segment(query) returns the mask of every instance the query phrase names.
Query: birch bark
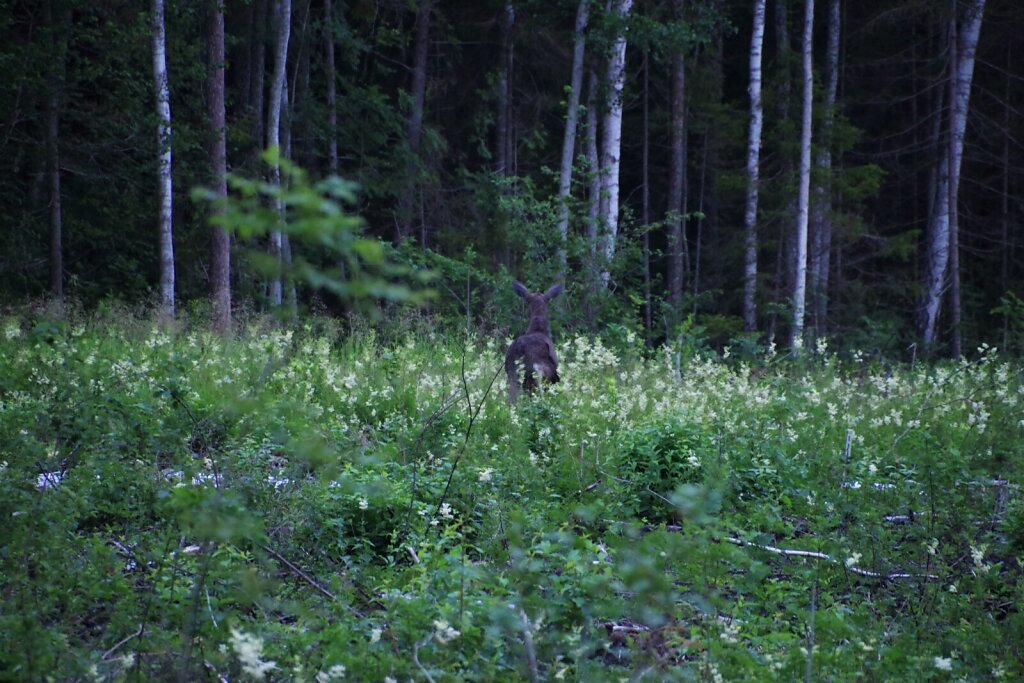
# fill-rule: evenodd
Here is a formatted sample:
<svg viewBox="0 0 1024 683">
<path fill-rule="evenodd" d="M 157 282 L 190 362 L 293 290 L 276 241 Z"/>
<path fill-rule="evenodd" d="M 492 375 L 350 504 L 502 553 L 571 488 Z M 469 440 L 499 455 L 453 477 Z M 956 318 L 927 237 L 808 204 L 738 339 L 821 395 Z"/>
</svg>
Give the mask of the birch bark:
<svg viewBox="0 0 1024 683">
<path fill-rule="evenodd" d="M 749 61 L 750 81 L 748 89 L 751 105 L 750 122 L 748 132 L 747 157 L 747 187 L 744 219 L 745 229 L 745 256 L 743 310 L 744 328 L 747 332 L 756 330 L 756 291 L 757 269 L 757 216 L 759 181 L 760 150 L 763 121 L 763 109 L 761 99 L 761 72 L 765 23 L 765 0 L 756 0 L 754 8 L 754 17 Z"/>
<path fill-rule="evenodd" d="M 166 58 L 166 43 L 164 9 L 163 0 L 152 0 L 152 55 L 156 109 L 158 121 L 158 179 L 159 221 L 158 225 L 160 274 L 159 303 L 160 315 L 164 322 L 172 320 L 175 314 L 175 278 L 173 240 L 172 201 L 171 111 Z"/>
<path fill-rule="evenodd" d="M 580 94 L 583 82 L 586 30 L 588 19 L 589 0 L 580 0 L 577 12 L 574 34 L 575 38 L 572 71 L 568 96 L 566 120 L 561 156 L 558 200 L 558 228 L 560 243 L 558 252 L 559 272 L 559 281 L 564 282 L 567 266 L 567 252 L 570 197 L 576 135 L 578 124 Z"/>
<path fill-rule="evenodd" d="M 936 179 L 934 209 L 928 232 L 927 259 L 925 265 L 925 295 L 922 305 L 922 340 L 927 347 L 936 341 L 937 321 L 943 295 L 947 282 L 951 243 L 951 212 L 950 190 L 958 187 L 970 93 L 977 47 L 986 0 L 972 0 L 962 20 L 957 40 L 956 59 L 951 65 L 951 77 L 955 79 L 955 96 L 951 104 L 949 126 L 951 140 L 948 153 L 941 154 Z"/>
<path fill-rule="evenodd" d="M 803 66 L 803 93 L 799 187 L 797 211 L 795 249 L 796 254 L 793 296 L 793 316 L 791 330 L 791 349 L 801 349 L 804 331 L 807 267 L 807 247 L 811 161 L 811 140 L 813 93 L 813 77 L 812 54 L 814 8 L 814 0 L 806 0 L 803 39 L 802 44 Z"/>
<path fill-rule="evenodd" d="M 280 155 L 280 140 L 282 109 L 285 87 L 287 58 L 291 19 L 291 0 L 277 0 L 275 16 L 277 30 L 275 44 L 275 58 L 267 116 L 267 148 L 277 148 Z M 280 307 L 282 303 L 283 238 L 280 230 L 273 230 L 270 237 L 270 253 L 276 263 L 276 270 L 269 284 L 269 298 L 272 307 Z M 271 165 L 270 178 L 271 184 L 281 186 L 280 164 L 276 162 Z M 279 199 L 276 208 L 283 223 L 285 210 L 283 201 Z"/>
<path fill-rule="evenodd" d="M 619 175 L 621 160 L 621 146 L 623 103 L 627 43 L 625 21 L 631 9 L 633 0 L 612 0 L 612 8 L 621 24 L 608 61 L 607 82 L 609 92 L 607 109 L 603 124 L 602 157 L 602 214 L 605 232 L 601 244 L 606 264 L 610 265 L 614 258 L 618 233 L 619 203 Z M 600 275 L 606 284 L 610 274 L 607 269 Z"/>
</svg>

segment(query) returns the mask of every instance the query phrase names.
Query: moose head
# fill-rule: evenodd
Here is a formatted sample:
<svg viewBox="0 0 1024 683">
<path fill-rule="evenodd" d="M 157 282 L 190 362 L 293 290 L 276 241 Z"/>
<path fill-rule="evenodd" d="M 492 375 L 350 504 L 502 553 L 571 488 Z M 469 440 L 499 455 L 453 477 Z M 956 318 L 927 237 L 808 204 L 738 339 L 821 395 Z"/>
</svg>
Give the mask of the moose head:
<svg viewBox="0 0 1024 683">
<path fill-rule="evenodd" d="M 513 289 L 517 295 L 526 300 L 529 310 L 529 321 L 526 332 L 512 342 L 506 354 L 505 367 L 508 379 L 509 402 L 515 402 L 521 389 L 531 393 L 537 386 L 537 375 L 544 380 L 552 383 L 559 381 L 557 356 L 551 339 L 548 303 L 563 291 L 562 285 L 556 284 L 542 294 L 532 293 L 521 283 L 517 281 L 513 285 Z M 523 367 L 521 384 L 518 378 L 518 366 L 521 362 Z"/>
</svg>

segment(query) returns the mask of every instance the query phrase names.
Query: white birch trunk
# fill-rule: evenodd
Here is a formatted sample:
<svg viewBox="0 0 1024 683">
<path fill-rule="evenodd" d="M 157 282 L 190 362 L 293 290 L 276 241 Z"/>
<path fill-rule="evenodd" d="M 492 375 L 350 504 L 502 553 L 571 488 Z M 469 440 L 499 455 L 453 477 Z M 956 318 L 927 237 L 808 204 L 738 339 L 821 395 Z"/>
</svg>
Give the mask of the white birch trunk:
<svg viewBox="0 0 1024 683">
<path fill-rule="evenodd" d="M 759 165 L 763 118 L 763 110 L 761 98 L 761 76 L 765 18 L 766 0 L 755 0 L 754 17 L 749 61 L 750 81 L 748 89 L 751 105 L 751 115 L 748 133 L 747 166 L 747 189 L 744 221 L 745 225 L 745 252 L 743 314 L 745 331 L 752 331 L 756 330 L 756 291 L 757 269 L 757 217 L 759 182 Z"/>
<path fill-rule="evenodd" d="M 622 96 L 624 88 L 627 38 L 624 25 L 617 36 L 608 62 L 607 77 L 609 96 L 607 111 L 604 118 L 602 148 L 602 195 L 603 219 L 605 234 L 602 240 L 603 255 L 608 265 L 612 262 L 615 253 L 618 229 L 619 199 L 619 178 L 623 105 Z M 613 0 L 612 8 L 623 23 L 632 6 L 632 0 Z M 602 280 L 607 282 L 610 275 L 607 271 L 602 273 Z"/>
<path fill-rule="evenodd" d="M 576 135 L 579 113 L 579 103 L 583 80 L 585 48 L 585 33 L 588 21 L 589 0 L 580 0 L 577 13 L 574 34 L 575 40 L 570 89 L 568 94 L 567 113 L 561 158 L 558 200 L 558 227 L 560 242 L 558 253 L 559 271 L 559 281 L 564 282 L 567 265 L 567 252 L 569 213 L 569 206 Z"/>
<path fill-rule="evenodd" d="M 291 0 L 277 0 L 276 5 L 275 19 L 277 23 L 274 69 L 267 115 L 267 148 L 278 148 L 278 153 L 282 154 L 280 147 L 280 136 L 282 109 L 285 85 L 288 44 L 290 36 Z M 270 253 L 275 261 L 275 272 L 269 284 L 269 300 L 274 308 L 282 305 L 282 281 L 283 249 L 282 234 L 280 230 L 273 230 L 270 236 Z M 270 180 L 272 184 L 280 186 L 281 182 L 280 164 L 275 163 L 271 165 Z M 282 200 L 278 200 L 276 207 L 283 223 L 285 210 Z"/>
<path fill-rule="evenodd" d="M 804 29 L 802 46 L 803 62 L 803 94 L 800 169 L 795 248 L 796 254 L 793 296 L 793 318 L 791 332 L 791 348 L 800 349 L 802 345 L 804 327 L 807 271 L 807 247 L 811 161 L 811 144 L 813 81 L 812 53 L 814 0 L 806 0 Z"/>
<path fill-rule="evenodd" d="M 831 200 L 832 134 L 838 86 L 839 41 L 841 26 L 840 0 L 829 0 L 829 30 L 826 63 L 824 106 L 820 150 L 815 164 L 820 171 L 820 179 L 815 188 L 811 219 L 812 244 L 810 253 L 811 303 L 812 324 L 816 335 L 824 335 L 827 324 L 828 293 L 832 236 Z"/>
<path fill-rule="evenodd" d="M 153 62 L 156 108 L 158 120 L 158 143 L 159 251 L 160 273 L 159 312 L 164 322 L 172 320 L 175 314 L 175 281 L 172 214 L 171 137 L 171 119 L 169 90 L 166 59 L 166 44 L 163 0 L 152 0 L 152 20 Z"/>
<path fill-rule="evenodd" d="M 925 345 L 932 345 L 936 338 L 936 325 L 946 281 L 950 255 L 950 188 L 958 187 L 971 84 L 977 47 L 983 15 L 985 0 L 972 0 L 962 23 L 958 41 L 956 63 L 951 66 L 951 76 L 956 79 L 956 97 L 951 104 L 950 123 L 952 141 L 950 153 L 941 155 L 937 174 L 933 216 L 928 232 L 928 243 L 925 279 L 925 296 L 922 313 L 922 338 Z"/>
</svg>

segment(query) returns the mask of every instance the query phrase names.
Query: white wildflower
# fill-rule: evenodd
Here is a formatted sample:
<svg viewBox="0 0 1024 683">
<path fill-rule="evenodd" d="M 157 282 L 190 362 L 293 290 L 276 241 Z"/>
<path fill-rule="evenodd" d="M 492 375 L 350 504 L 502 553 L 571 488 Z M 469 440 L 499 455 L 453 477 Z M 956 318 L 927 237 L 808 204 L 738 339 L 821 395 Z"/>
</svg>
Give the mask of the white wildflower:
<svg viewBox="0 0 1024 683">
<path fill-rule="evenodd" d="M 367 510 L 369 507 L 369 501 L 365 498 L 360 498 L 358 502 L 358 506 L 360 510 Z"/>
<path fill-rule="evenodd" d="M 848 568 L 852 568 L 856 566 L 859 562 L 862 556 L 862 554 L 858 552 L 854 552 L 846 559 L 845 563 Z"/>
<path fill-rule="evenodd" d="M 491 481 L 493 470 L 493 468 L 485 468 L 480 470 L 478 474 L 478 481 L 483 482 L 487 482 Z"/>
<path fill-rule="evenodd" d="M 447 621 L 443 620 L 435 620 L 433 623 L 435 630 L 433 635 L 436 640 L 442 644 L 446 644 L 452 640 L 460 636 L 460 632 L 451 627 Z"/>
<path fill-rule="evenodd" d="M 277 668 L 276 661 L 263 661 L 262 657 L 263 643 L 261 639 L 257 637 L 231 628 L 231 645 L 242 666 L 244 672 L 258 680 L 262 680 L 267 672 Z"/>
<path fill-rule="evenodd" d="M 936 668 L 940 670 L 947 671 L 952 671 L 952 658 L 945 658 L 937 656 L 933 658 L 933 663 Z"/>
<path fill-rule="evenodd" d="M 328 683 L 332 681 L 343 679 L 345 677 L 346 667 L 341 664 L 334 664 L 326 671 L 319 672 L 315 677 L 316 683 Z"/>
</svg>

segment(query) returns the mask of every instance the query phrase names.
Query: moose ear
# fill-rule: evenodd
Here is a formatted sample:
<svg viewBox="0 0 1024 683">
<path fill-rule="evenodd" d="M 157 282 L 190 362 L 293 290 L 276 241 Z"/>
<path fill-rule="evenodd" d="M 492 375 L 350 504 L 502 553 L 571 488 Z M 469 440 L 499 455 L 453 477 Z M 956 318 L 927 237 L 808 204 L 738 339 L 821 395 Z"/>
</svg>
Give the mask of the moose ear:
<svg viewBox="0 0 1024 683">
<path fill-rule="evenodd" d="M 529 291 L 526 286 L 521 283 L 517 281 L 513 281 L 513 289 L 518 296 L 525 298 L 529 296 Z"/>
<path fill-rule="evenodd" d="M 557 284 L 548 289 L 543 296 L 546 301 L 549 301 L 562 293 L 564 288 L 562 284 Z"/>
</svg>

